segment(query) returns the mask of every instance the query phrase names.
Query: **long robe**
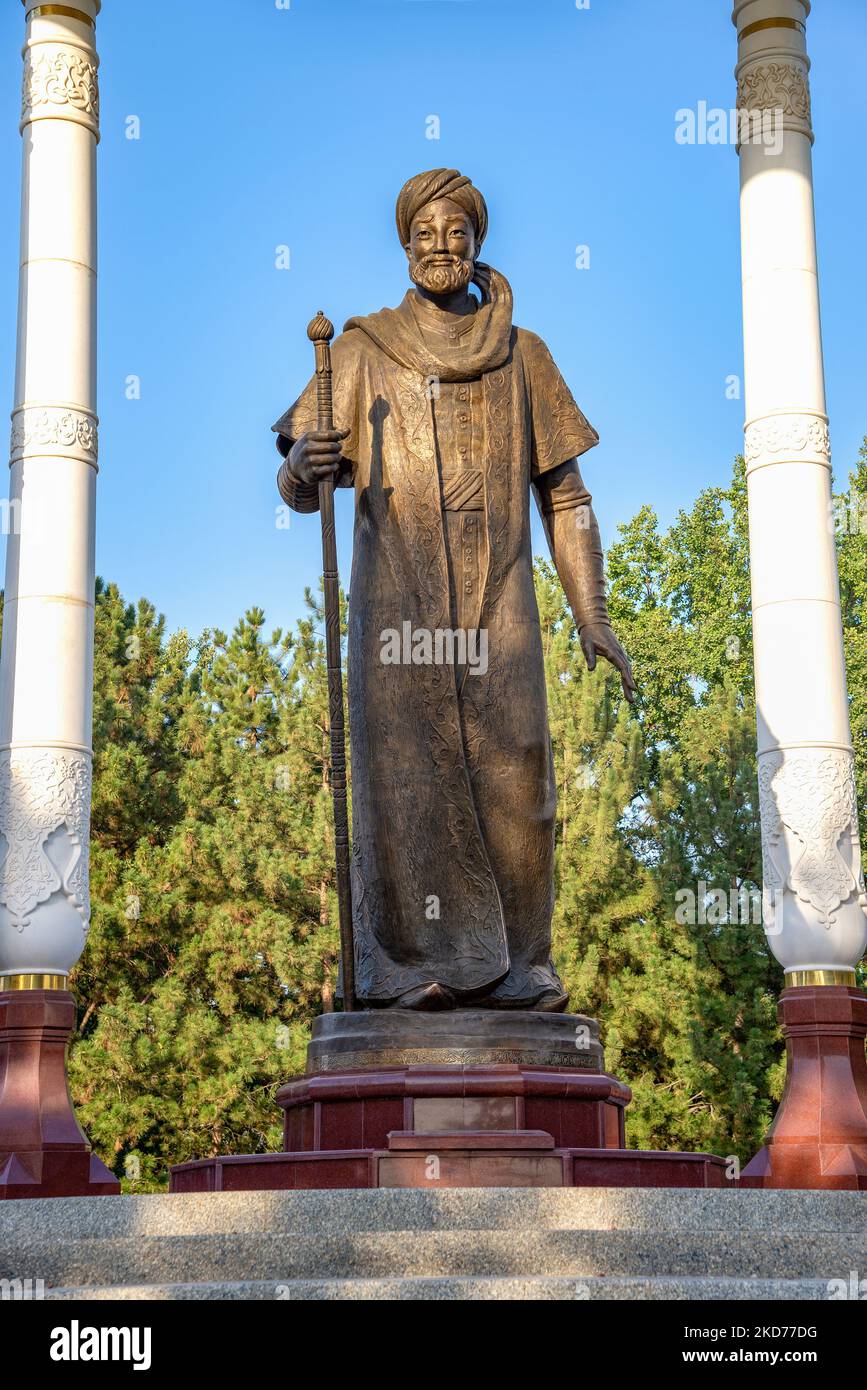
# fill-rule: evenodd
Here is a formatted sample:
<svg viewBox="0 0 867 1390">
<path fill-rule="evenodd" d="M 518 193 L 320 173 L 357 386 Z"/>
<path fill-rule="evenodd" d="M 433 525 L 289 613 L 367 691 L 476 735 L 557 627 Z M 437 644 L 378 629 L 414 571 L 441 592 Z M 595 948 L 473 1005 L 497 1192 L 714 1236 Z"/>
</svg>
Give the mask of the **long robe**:
<svg viewBox="0 0 867 1390">
<path fill-rule="evenodd" d="M 481 322 L 470 338 L 487 339 L 484 359 L 459 346 L 438 369 L 450 382 L 475 381 L 482 409 L 479 585 L 460 615 L 464 626 L 487 631 L 487 668 L 456 673 L 453 665 L 383 662 L 384 632 L 453 630 L 456 617 L 443 503 L 443 474 L 451 466 L 450 440 L 437 437 L 437 389 L 411 292 L 399 308 L 351 321 L 332 346 L 335 427 L 350 431 L 342 449 L 350 468 L 341 483 L 354 486 L 356 503 L 348 624 L 348 677 L 353 823 L 352 872 L 357 994 L 363 1005 L 386 1005 L 416 986 L 435 981 L 453 990 L 464 1004 L 481 1000 L 503 1007 L 529 1007 L 544 994 L 563 991 L 550 959 L 556 793 L 547 716 L 542 644 L 533 582 L 529 502 L 533 481 L 594 445 L 599 438 L 580 411 L 541 338 L 520 328 Z M 317 428 L 315 379 L 274 427 L 283 453 L 302 433 Z M 298 510 L 315 510 L 315 492 L 298 487 Z"/>
</svg>

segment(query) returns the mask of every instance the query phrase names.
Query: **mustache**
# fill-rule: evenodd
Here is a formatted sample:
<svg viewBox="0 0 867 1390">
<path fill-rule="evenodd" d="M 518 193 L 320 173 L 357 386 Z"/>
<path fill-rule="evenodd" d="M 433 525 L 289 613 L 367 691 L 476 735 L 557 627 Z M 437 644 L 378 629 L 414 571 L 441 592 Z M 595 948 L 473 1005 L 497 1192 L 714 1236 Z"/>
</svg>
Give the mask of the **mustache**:
<svg viewBox="0 0 867 1390">
<path fill-rule="evenodd" d="M 417 258 L 413 264 L 426 271 L 438 268 L 449 268 L 458 269 L 468 266 L 473 267 L 474 262 L 452 253 L 429 253 Z"/>
</svg>

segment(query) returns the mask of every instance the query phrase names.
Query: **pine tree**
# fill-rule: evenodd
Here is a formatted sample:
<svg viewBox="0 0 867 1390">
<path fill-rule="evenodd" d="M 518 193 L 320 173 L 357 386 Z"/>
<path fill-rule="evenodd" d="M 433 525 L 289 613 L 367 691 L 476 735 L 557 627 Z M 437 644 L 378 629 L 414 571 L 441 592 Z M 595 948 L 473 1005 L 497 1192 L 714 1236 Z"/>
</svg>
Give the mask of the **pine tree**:
<svg viewBox="0 0 867 1390">
<path fill-rule="evenodd" d="M 609 556 L 613 622 L 633 655 L 641 696 L 639 714 L 646 754 L 641 813 L 627 829 L 635 854 L 652 866 L 660 895 L 660 930 L 682 989 L 675 1003 L 666 1044 L 667 1066 L 657 1085 L 670 1087 L 666 1102 L 658 1094 L 643 1108 L 653 1141 L 660 1146 L 659 1118 L 666 1113 L 675 1124 L 678 1143 L 746 1156 L 759 1145 L 781 1084 L 780 1045 L 773 1016 L 780 975 L 768 951 L 757 908 L 762 876 L 756 781 L 745 475 L 739 459 L 729 488 L 705 490 L 664 535 L 649 508 L 625 529 Z"/>
<path fill-rule="evenodd" d="M 209 632 L 195 648 L 183 633 L 159 647 L 161 628 L 145 604 L 135 616 L 110 588 L 98 596 L 98 707 L 93 839 L 94 925 L 73 985 L 83 1007 L 81 1035 L 72 1052 L 70 1071 L 74 1096 L 92 1140 L 136 1189 L 162 1181 L 169 1163 L 219 1152 L 252 1151 L 279 1146 L 280 1129 L 273 1091 L 287 1076 L 302 1070 L 310 1020 L 332 997 L 336 956 L 327 810 L 327 713 L 323 650 L 316 604 L 295 635 L 265 634 L 263 613 L 253 608 L 231 634 Z M 161 806 L 154 809 L 139 792 L 140 779 L 153 784 L 164 775 L 168 783 L 151 787 Z"/>
<path fill-rule="evenodd" d="M 834 500 L 832 519 L 836 531 L 845 654 L 850 702 L 850 715 L 856 767 L 856 779 L 862 844 L 867 844 L 867 504 L 867 438 L 864 439 L 855 468 L 850 472 L 848 489 Z"/>
</svg>

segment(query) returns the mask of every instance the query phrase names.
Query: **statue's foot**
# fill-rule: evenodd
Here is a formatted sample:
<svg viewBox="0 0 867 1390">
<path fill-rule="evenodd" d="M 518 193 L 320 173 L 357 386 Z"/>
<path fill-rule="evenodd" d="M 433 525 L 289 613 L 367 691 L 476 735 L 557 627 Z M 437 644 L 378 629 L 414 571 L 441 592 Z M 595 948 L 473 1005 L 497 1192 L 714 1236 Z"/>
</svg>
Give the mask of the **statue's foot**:
<svg viewBox="0 0 867 1390">
<path fill-rule="evenodd" d="M 551 990 L 542 995 L 532 1007 L 533 1011 L 558 1013 L 566 1011 L 569 1001 L 569 995 L 555 990 Z"/>
<path fill-rule="evenodd" d="M 560 990 L 553 988 L 544 992 L 535 999 L 526 998 L 522 999 L 504 998 L 495 994 L 487 997 L 476 1002 L 472 1007 L 495 1009 L 505 1011 L 521 1011 L 558 1013 L 566 1011 L 569 1003 L 569 995 Z"/>
<path fill-rule="evenodd" d="M 454 1009 L 456 1002 L 456 997 L 452 991 L 436 982 L 418 986 L 406 992 L 397 999 L 392 1007 L 399 1009 L 406 1009 L 424 1011 L 438 1011 Z"/>
</svg>

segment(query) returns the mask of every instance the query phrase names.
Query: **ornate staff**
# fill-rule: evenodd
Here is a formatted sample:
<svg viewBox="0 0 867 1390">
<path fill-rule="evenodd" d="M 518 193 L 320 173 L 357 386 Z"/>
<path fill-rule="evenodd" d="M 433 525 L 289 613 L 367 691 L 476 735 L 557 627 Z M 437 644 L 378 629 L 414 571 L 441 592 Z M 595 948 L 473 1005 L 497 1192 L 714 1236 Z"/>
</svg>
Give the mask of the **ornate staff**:
<svg viewBox="0 0 867 1390">
<path fill-rule="evenodd" d="M 355 975 L 348 823 L 340 622 L 340 597 L 334 512 L 334 477 L 320 480 L 318 485 L 321 516 L 331 759 L 331 782 L 335 831 L 336 880 L 342 965 L 344 1011 L 355 1011 Z M 334 335 L 334 326 L 320 310 L 308 326 L 307 335 L 314 345 L 317 392 L 317 431 L 333 431 L 331 357 L 329 344 Z"/>
</svg>

